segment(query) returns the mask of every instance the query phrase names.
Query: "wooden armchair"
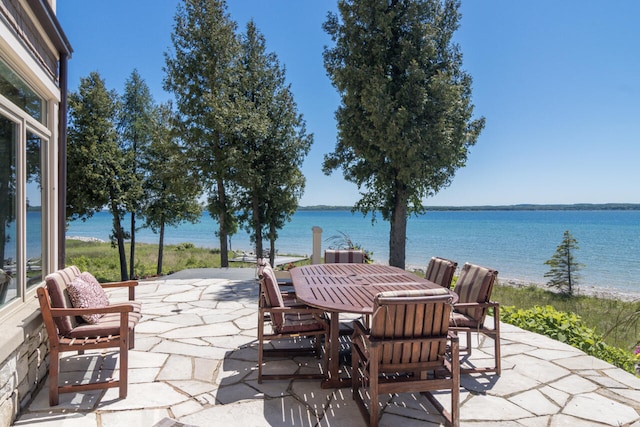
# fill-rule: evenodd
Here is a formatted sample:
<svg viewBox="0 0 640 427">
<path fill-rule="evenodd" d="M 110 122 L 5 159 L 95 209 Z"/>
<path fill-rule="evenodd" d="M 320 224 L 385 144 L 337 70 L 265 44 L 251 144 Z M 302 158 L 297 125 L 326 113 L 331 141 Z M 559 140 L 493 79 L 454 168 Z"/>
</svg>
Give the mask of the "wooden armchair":
<svg viewBox="0 0 640 427">
<path fill-rule="evenodd" d="M 378 395 L 382 394 L 406 392 L 421 392 L 445 418 L 450 425 L 459 426 L 459 389 L 460 385 L 459 370 L 458 337 L 448 331 L 448 322 L 451 309 L 452 296 L 446 288 L 429 290 L 413 290 L 384 292 L 375 296 L 371 329 L 367 330 L 359 321 L 354 322 L 354 334 L 352 338 L 352 387 L 353 395 L 365 419 L 374 427 L 378 425 L 379 412 Z M 448 412 L 429 391 L 445 389 L 451 390 L 451 408 Z M 364 399 L 367 383 L 369 387 L 370 402 L 368 412 Z"/>
<path fill-rule="evenodd" d="M 438 257 L 432 257 L 430 260 L 427 268 L 425 274 L 426 279 L 446 288 L 450 289 L 455 272 L 457 268 L 457 263 L 450 260 Z"/>
<path fill-rule="evenodd" d="M 324 263 L 365 263 L 365 253 L 361 250 L 349 249 L 347 250 L 325 250 L 324 259 Z"/>
<path fill-rule="evenodd" d="M 36 289 L 50 345 L 49 382 L 49 402 L 52 407 L 59 403 L 59 394 L 117 387 L 119 388 L 119 398 L 127 397 L 128 370 L 128 350 L 134 346 L 134 329 L 141 317 L 141 304 L 134 302 L 136 281 L 119 282 L 105 284 L 87 283 L 94 277 L 80 272 L 76 266 L 71 266 L 46 276 L 45 285 Z M 86 350 L 112 348 L 120 348 L 119 378 L 89 383 L 59 385 L 59 360 L 61 352 L 76 351 L 81 354 Z M 103 303 L 97 304 L 93 307 L 88 295 L 99 291 L 94 287 L 105 288 L 128 287 L 129 302 L 119 304 Z M 86 308 L 73 307 L 72 300 L 76 300 L 76 305 Z"/>
<path fill-rule="evenodd" d="M 286 304 L 273 270 L 267 262 L 259 271 L 260 295 L 258 321 L 258 382 L 262 383 L 262 379 L 324 379 L 327 371 L 327 352 L 324 353 L 322 374 L 263 374 L 264 356 L 271 356 L 278 357 L 312 353 L 319 357 L 321 351 L 320 338 L 324 336 L 325 349 L 328 349 L 329 331 L 329 325 L 323 310 L 309 307 L 296 301 L 294 297 L 289 296 Z M 265 349 L 265 342 L 273 340 L 291 340 L 295 344 L 284 347 Z M 303 342 L 303 338 L 311 338 L 315 338 L 315 345 L 310 347 Z M 265 325 L 271 324 L 271 333 L 265 331 Z"/>
<path fill-rule="evenodd" d="M 471 333 L 474 332 L 488 336 L 494 340 L 494 367 L 461 368 L 462 373 L 494 372 L 499 376 L 501 372 L 500 335 L 500 324 L 499 303 L 490 301 L 492 290 L 498 274 L 496 270 L 466 263 L 463 267 L 453 290 L 460 297 L 454 305 L 454 309 L 451 316 L 449 327 L 451 331 L 466 333 L 466 347 L 460 349 L 462 354 L 470 355 L 472 350 L 471 343 Z M 486 326 L 485 321 L 489 308 L 493 308 L 493 327 Z"/>
</svg>

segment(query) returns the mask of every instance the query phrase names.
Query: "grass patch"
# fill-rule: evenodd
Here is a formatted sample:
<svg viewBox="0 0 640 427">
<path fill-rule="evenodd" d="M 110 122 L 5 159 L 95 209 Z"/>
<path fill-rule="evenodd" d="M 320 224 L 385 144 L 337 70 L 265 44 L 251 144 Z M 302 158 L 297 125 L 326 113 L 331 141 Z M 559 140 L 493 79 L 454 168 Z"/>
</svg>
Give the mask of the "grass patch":
<svg viewBox="0 0 640 427">
<path fill-rule="evenodd" d="M 77 265 L 81 271 L 90 271 L 100 282 L 115 281 L 120 281 L 120 267 L 118 249 L 109 243 L 101 242 L 87 242 L 76 240 L 66 240 L 66 265 Z M 170 245 L 165 245 L 163 253 L 163 269 L 161 274 L 164 275 L 187 269 L 200 268 L 217 268 L 221 267 L 220 249 L 209 249 L 196 247 L 190 242 Z M 136 276 L 140 278 L 157 275 L 158 244 L 137 243 L 135 249 L 135 262 L 134 271 Z M 237 268 L 250 267 L 255 267 L 255 263 L 247 262 L 230 262 L 228 266 Z M 298 262 L 288 264 L 287 267 L 310 264 L 310 260 L 306 259 Z M 128 260 L 130 249 L 130 243 L 125 243 L 125 252 Z M 233 256 L 230 252 L 229 259 Z"/>
<path fill-rule="evenodd" d="M 94 242 L 86 242 L 74 240 L 66 240 L 66 265 L 76 265 L 83 271 L 90 271 L 99 281 L 120 281 L 120 267 L 117 247 L 112 247 L 110 243 Z M 161 274 L 168 274 L 185 269 L 200 268 L 216 268 L 221 266 L 220 250 L 199 248 L 190 243 L 182 243 L 174 245 L 166 245 L 163 254 L 163 269 Z M 137 277 L 153 276 L 157 273 L 158 244 L 152 244 L 136 243 L 134 272 Z M 254 263 L 234 262 L 229 264 L 234 267 L 255 267 Z M 130 246 L 127 242 L 125 246 L 127 257 L 129 256 Z"/>
<path fill-rule="evenodd" d="M 503 306 L 514 306 L 520 309 L 530 309 L 536 306 L 545 306 L 549 305 L 562 312 L 574 313 L 581 317 L 582 323 L 600 335 L 607 344 L 628 351 L 633 351 L 638 342 L 640 334 L 640 301 L 625 301 L 593 296 L 575 295 L 570 297 L 547 290 L 533 285 L 519 288 L 508 286 L 496 285 L 492 294 L 492 300 L 498 301 Z"/>
</svg>

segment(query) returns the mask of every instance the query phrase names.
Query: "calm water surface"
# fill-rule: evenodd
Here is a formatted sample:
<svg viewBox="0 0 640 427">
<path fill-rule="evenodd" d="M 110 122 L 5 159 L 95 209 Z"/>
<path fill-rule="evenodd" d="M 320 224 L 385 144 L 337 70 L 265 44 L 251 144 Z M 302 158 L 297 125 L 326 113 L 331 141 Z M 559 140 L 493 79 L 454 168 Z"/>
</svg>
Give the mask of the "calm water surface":
<svg viewBox="0 0 640 427">
<path fill-rule="evenodd" d="M 586 265 L 580 272 L 580 285 L 615 289 L 625 291 L 640 292 L 640 211 L 433 211 L 417 217 L 411 217 L 408 222 L 406 254 L 406 265 L 424 267 L 431 256 L 437 255 L 455 260 L 461 265 L 466 261 L 497 269 L 502 279 L 519 279 L 542 283 L 546 282 L 544 275 L 549 268 L 543 263 L 551 257 L 562 240 L 564 231 L 568 229 L 578 242 L 579 248 L 575 255 L 577 261 Z M 299 211 L 280 233 L 276 246 L 280 253 L 311 255 L 312 226 L 323 228 L 323 249 L 329 245 L 327 239 L 342 232 L 373 253 L 376 262 L 387 263 L 389 224 L 380 220 L 372 225 L 371 218 L 345 211 Z M 217 224 L 205 213 L 200 223 L 185 224 L 167 230 L 165 240 L 167 244 L 189 242 L 201 247 L 218 248 L 219 244 L 215 232 Z M 111 230 L 111 215 L 102 211 L 86 222 L 75 221 L 70 224 L 67 235 L 99 238 L 107 241 Z M 252 246 L 248 236 L 243 230 L 231 238 L 231 249 L 251 251 Z M 157 243 L 158 237 L 149 230 L 140 230 L 137 235 L 138 242 Z"/>
</svg>

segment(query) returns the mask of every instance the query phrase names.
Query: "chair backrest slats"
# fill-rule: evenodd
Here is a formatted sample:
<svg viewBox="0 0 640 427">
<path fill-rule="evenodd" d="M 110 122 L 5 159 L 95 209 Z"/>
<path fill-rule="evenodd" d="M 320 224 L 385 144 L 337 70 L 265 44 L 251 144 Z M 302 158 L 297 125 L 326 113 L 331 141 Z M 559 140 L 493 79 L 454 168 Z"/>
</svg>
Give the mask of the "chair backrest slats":
<svg viewBox="0 0 640 427">
<path fill-rule="evenodd" d="M 484 303 L 489 302 L 494 284 L 498 274 L 496 270 L 468 263 L 466 263 L 462 268 L 454 290 L 459 296 L 458 303 Z M 487 311 L 486 307 L 465 308 L 463 307 L 455 310 L 470 317 L 480 325 L 484 323 Z"/>
<path fill-rule="evenodd" d="M 277 279 L 271 266 L 267 260 L 262 263 L 259 263 L 259 268 L 258 273 L 261 286 L 264 293 L 265 302 L 268 307 L 284 307 L 284 301 L 280 290 L 277 283 Z M 275 330 L 280 330 L 284 323 L 284 313 L 274 313 L 270 313 L 273 324 Z"/>
<path fill-rule="evenodd" d="M 80 270 L 75 266 L 70 266 L 50 274 L 45 277 L 45 281 L 51 302 L 52 308 L 73 308 L 66 286 L 81 274 Z M 55 317 L 55 322 L 60 335 L 66 335 L 79 324 L 75 316 Z"/>
<path fill-rule="evenodd" d="M 377 295 L 374 304 L 374 309 L 371 328 L 371 337 L 383 343 L 380 359 L 380 364 L 404 364 L 439 361 L 439 356 L 443 354 L 446 348 L 446 338 L 448 329 L 452 298 L 448 290 L 442 288 L 430 290 L 386 292 Z M 412 339 L 419 338 L 442 338 L 434 341 L 398 342 L 394 343 L 393 340 Z M 392 342 L 384 343 L 385 339 Z"/>
<path fill-rule="evenodd" d="M 347 250 L 325 250 L 324 263 L 365 263 L 365 256 L 364 251 L 351 249 Z"/>
<path fill-rule="evenodd" d="M 446 288 L 450 288 L 457 266 L 456 262 L 446 259 L 438 257 L 432 257 L 429 262 L 425 275 L 426 279 Z"/>
</svg>

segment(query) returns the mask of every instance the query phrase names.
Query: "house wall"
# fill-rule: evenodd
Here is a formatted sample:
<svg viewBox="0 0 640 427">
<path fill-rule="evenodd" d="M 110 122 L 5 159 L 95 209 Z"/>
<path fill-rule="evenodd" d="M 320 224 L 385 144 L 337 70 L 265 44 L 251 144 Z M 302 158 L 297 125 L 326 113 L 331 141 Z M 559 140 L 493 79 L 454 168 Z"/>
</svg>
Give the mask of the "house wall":
<svg viewBox="0 0 640 427">
<path fill-rule="evenodd" d="M 10 426 L 23 407 L 30 401 L 46 377 L 48 366 L 48 343 L 35 292 L 44 276 L 55 269 L 59 260 L 59 241 L 64 234 L 59 232 L 60 213 L 59 198 L 66 188 L 60 188 L 59 163 L 65 159 L 58 153 L 64 153 L 58 125 L 65 116 L 62 87 L 66 87 L 66 76 L 60 75 L 61 65 L 71 54 L 71 48 L 55 16 L 55 0 L 0 0 L 0 60 L 4 65 L 5 73 L 17 78 L 27 88 L 44 101 L 42 115 L 46 116 L 46 120 L 35 117 L 29 107 L 16 104 L 15 96 L 21 92 L 6 82 L 0 88 L 0 119 L 4 120 L 6 130 L 14 126 L 10 137 L 0 132 L 0 145 L 16 150 L 13 175 L 6 179 L 17 186 L 8 200 L 0 200 L 0 207 L 10 202 L 16 205 L 9 222 L 14 231 L 10 242 L 0 242 L 11 247 L 13 260 L 0 259 L 0 270 L 13 262 L 10 273 L 11 283 L 5 296 L 0 291 L 0 426 Z M 26 141 L 29 134 L 41 139 L 40 163 L 41 195 L 41 227 L 31 227 L 39 231 L 41 258 L 34 269 L 27 256 L 27 168 Z"/>
<path fill-rule="evenodd" d="M 48 366 L 48 342 L 46 338 L 46 332 L 36 304 L 30 304 L 22 309 L 15 312 L 10 316 L 2 320 L 3 327 L 10 327 L 12 333 L 4 335 L 7 339 L 0 348 L 0 426 L 10 426 L 21 409 L 29 403 L 38 389 L 45 382 Z"/>
</svg>

